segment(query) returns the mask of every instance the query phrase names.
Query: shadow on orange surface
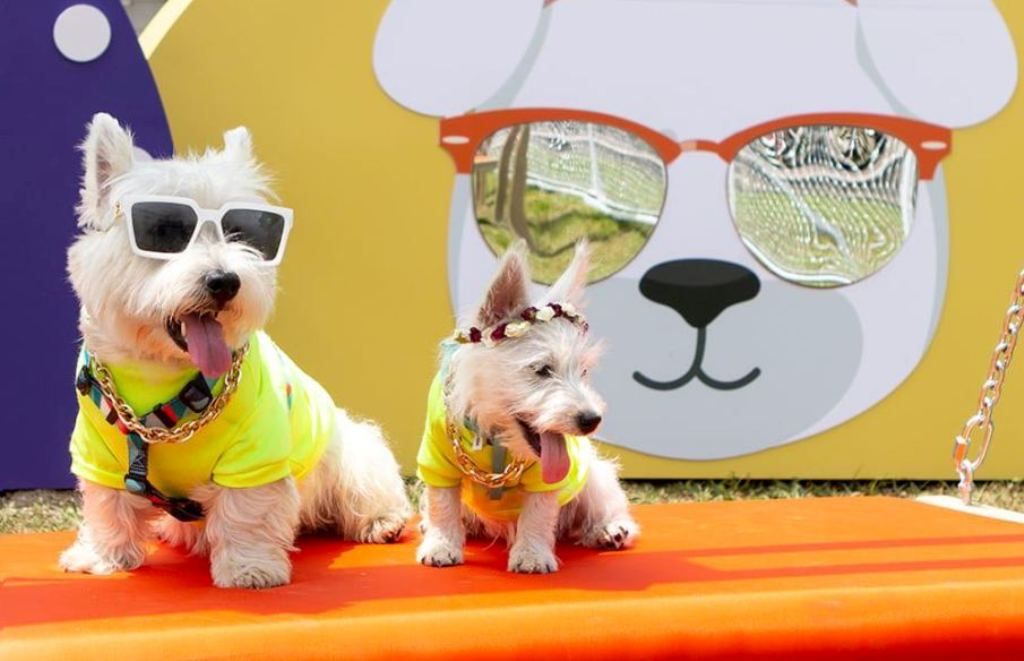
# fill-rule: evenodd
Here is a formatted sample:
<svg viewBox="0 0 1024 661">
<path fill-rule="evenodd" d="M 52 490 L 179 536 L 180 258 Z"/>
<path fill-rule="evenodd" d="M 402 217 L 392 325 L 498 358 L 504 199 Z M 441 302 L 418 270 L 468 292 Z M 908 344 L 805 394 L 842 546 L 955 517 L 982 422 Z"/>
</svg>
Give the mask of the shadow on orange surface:
<svg viewBox="0 0 1024 661">
<path fill-rule="evenodd" d="M 362 612 L 416 611 L 415 599 L 443 598 L 447 608 L 471 607 L 489 597 L 500 596 L 501 604 L 526 604 L 540 596 L 571 602 L 601 597 L 612 599 L 639 596 L 653 587 L 679 595 L 715 593 L 725 581 L 747 582 L 737 589 L 768 589 L 763 581 L 792 579 L 1009 568 L 1024 568 L 1024 551 L 1008 545 L 1024 544 L 1019 528 L 997 528 L 1006 534 L 979 534 L 974 530 L 962 535 L 900 538 L 890 530 L 874 538 L 821 540 L 687 548 L 681 540 L 694 540 L 683 527 L 674 531 L 661 516 L 655 528 L 648 516 L 648 536 L 633 550 L 606 553 L 566 546 L 558 548 L 563 568 L 556 574 L 544 576 L 511 575 L 505 571 L 507 552 L 503 545 L 470 541 L 465 566 L 440 570 L 421 567 L 413 561 L 417 536 L 407 533 L 400 543 L 389 546 L 360 546 L 324 537 L 304 537 L 294 560 L 293 583 L 262 593 L 215 589 L 211 584 L 207 560 L 159 546 L 141 570 L 111 577 L 64 575 L 54 566 L 61 547 L 70 541 L 70 535 L 54 535 L 22 552 L 21 562 L 38 560 L 41 553 L 48 554 L 41 570 L 19 576 L 4 571 L 0 591 L 0 627 L 124 617 L 222 611 L 254 615 L 311 614 L 360 607 Z M 952 546 L 955 550 L 927 558 L 909 559 L 907 550 Z M 733 568 L 714 567 L 708 560 L 736 556 Z M 851 561 L 850 552 L 879 551 Z M 988 549 L 988 553 L 971 553 L 971 546 Z M 886 558 L 886 551 L 903 551 Z M 779 554 L 795 554 L 780 561 Z M 827 554 L 841 552 L 829 561 Z"/>
</svg>

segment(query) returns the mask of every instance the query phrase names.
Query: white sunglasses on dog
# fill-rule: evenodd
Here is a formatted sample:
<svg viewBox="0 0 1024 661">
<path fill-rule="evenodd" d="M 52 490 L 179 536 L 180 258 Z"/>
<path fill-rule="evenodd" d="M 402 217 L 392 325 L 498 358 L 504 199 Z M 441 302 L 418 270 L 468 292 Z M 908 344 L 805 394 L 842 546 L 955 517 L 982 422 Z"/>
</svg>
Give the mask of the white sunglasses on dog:
<svg viewBox="0 0 1024 661">
<path fill-rule="evenodd" d="M 264 265 L 275 266 L 280 264 L 293 220 L 292 209 L 249 202 L 230 202 L 215 210 L 200 208 L 195 201 L 189 198 L 169 196 L 126 196 L 115 206 L 115 213 L 123 214 L 128 225 L 132 251 L 139 256 L 162 260 L 169 260 L 189 249 L 196 241 L 206 223 L 212 224 L 222 242 L 241 242 L 252 248 L 263 257 Z"/>
</svg>

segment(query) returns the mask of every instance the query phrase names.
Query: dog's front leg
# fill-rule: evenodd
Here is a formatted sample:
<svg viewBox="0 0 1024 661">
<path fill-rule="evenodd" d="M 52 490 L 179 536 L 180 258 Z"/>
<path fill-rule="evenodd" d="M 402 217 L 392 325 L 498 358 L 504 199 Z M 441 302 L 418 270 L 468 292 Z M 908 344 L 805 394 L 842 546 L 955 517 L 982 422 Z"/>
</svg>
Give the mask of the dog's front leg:
<svg viewBox="0 0 1024 661">
<path fill-rule="evenodd" d="M 83 502 L 83 521 L 79 528 L 75 543 L 61 554 L 59 564 L 65 571 L 98 574 L 107 574 L 134 569 L 142 565 L 145 555 L 145 545 L 150 535 L 149 522 L 159 513 L 147 500 L 124 491 L 103 486 L 83 480 L 79 486 Z"/>
<path fill-rule="evenodd" d="M 292 550 L 299 521 L 299 496 L 293 478 L 289 477 L 260 487 L 234 489 L 212 485 L 204 488 L 194 497 L 204 504 L 207 516 L 205 531 L 210 551 L 211 571 L 214 584 L 219 587 L 250 588 L 268 588 L 286 584 L 290 581 L 291 565 L 288 554 Z"/>
<path fill-rule="evenodd" d="M 591 465 L 585 486 L 576 499 L 577 517 L 583 523 L 573 534 L 579 544 L 591 548 L 614 549 L 628 548 L 634 544 L 639 534 L 639 527 L 630 514 L 628 499 L 618 479 L 618 467 L 612 462 L 603 458 L 595 457 Z"/>
<path fill-rule="evenodd" d="M 441 488 L 427 486 L 423 494 L 424 504 L 422 508 L 423 526 L 423 539 L 417 551 L 417 560 L 422 564 L 437 567 L 463 564 L 463 549 L 465 542 L 465 530 L 461 514 L 461 497 L 459 487 Z"/>
<path fill-rule="evenodd" d="M 558 562 L 554 552 L 559 507 L 557 491 L 556 492 L 528 493 L 524 498 L 523 507 L 518 519 L 515 538 L 510 551 L 508 566 L 509 571 L 520 573 L 548 573 L 557 571 Z"/>
</svg>

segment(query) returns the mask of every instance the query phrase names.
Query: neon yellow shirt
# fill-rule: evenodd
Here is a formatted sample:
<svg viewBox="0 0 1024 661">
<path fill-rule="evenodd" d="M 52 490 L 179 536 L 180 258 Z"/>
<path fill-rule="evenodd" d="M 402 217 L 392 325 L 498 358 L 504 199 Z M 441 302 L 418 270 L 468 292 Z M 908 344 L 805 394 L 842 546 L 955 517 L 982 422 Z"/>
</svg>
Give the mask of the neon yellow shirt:
<svg viewBox="0 0 1024 661">
<path fill-rule="evenodd" d="M 299 480 L 317 463 L 335 427 L 335 405 L 327 392 L 293 363 L 265 333 L 257 332 L 252 336 L 237 389 L 220 415 L 183 444 L 151 444 L 149 455 L 149 481 L 170 497 L 185 497 L 193 489 L 211 481 L 224 487 L 239 488 L 265 485 L 291 475 Z M 115 427 L 107 423 L 89 396 L 78 393 L 79 411 L 71 438 L 72 472 L 80 478 L 115 489 L 123 489 L 127 465 L 127 438 Z M 107 365 L 120 396 L 141 416 L 155 406 L 174 398 L 196 373 L 189 370 L 157 371 L 150 365 Z M 222 389 L 222 379 L 213 387 L 216 395 Z"/>
<path fill-rule="evenodd" d="M 523 495 L 528 492 L 545 492 L 558 491 L 558 503 L 563 506 L 577 496 L 584 486 L 593 452 L 590 441 L 587 437 L 565 436 L 566 447 L 570 462 L 570 468 L 565 478 L 558 483 L 550 484 L 543 482 L 540 462 L 534 462 L 525 469 L 518 484 L 504 489 L 499 499 L 492 499 L 490 490 L 467 477 L 456 462 L 454 449 L 448 438 L 442 381 L 440 373 L 434 380 L 430 389 L 425 429 L 417 457 L 417 475 L 427 486 L 443 488 L 461 487 L 462 502 L 478 514 L 493 519 L 512 521 L 517 519 L 522 506 Z M 473 448 L 474 434 L 460 424 L 462 447 L 478 467 L 492 473 L 492 447 L 489 443 L 478 449 Z"/>
</svg>

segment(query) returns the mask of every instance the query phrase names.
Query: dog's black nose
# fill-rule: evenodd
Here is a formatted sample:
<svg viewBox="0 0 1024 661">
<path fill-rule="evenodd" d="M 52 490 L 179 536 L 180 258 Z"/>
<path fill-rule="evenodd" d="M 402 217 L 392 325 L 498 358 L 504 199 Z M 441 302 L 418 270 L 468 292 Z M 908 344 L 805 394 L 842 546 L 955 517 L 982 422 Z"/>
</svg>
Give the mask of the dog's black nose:
<svg viewBox="0 0 1024 661">
<path fill-rule="evenodd" d="M 218 304 L 224 305 L 235 297 L 240 289 L 241 283 L 239 276 L 236 273 L 217 270 L 209 273 L 204 278 L 204 285 L 207 292 Z"/>
<path fill-rule="evenodd" d="M 707 326 L 723 311 L 732 305 L 752 299 L 759 293 L 760 281 L 752 271 L 736 263 L 705 259 L 687 259 L 661 263 L 649 269 L 640 282 L 641 293 L 650 300 L 673 308 L 692 326 L 699 329 Z"/>
<path fill-rule="evenodd" d="M 599 414 L 592 412 L 582 412 L 577 415 L 576 422 L 581 434 L 588 434 L 594 431 L 601 422 L 602 418 Z"/>
</svg>

